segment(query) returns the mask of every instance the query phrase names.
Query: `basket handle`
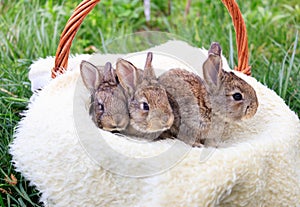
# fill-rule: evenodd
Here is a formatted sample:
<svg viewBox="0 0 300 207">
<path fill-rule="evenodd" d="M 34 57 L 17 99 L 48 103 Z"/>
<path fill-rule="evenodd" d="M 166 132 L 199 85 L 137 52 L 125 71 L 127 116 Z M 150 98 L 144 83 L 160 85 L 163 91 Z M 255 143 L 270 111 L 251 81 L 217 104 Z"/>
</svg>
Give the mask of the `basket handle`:
<svg viewBox="0 0 300 207">
<path fill-rule="evenodd" d="M 81 24 L 86 16 L 96 5 L 101 0 L 83 0 L 75 9 L 73 13 L 69 19 L 61 35 L 59 44 L 56 53 L 55 61 L 55 65 L 51 72 L 51 77 L 54 78 L 58 75 L 62 74 L 66 71 L 70 52 L 70 48 L 73 40 Z M 248 51 L 248 44 L 246 27 L 241 13 L 239 8 L 235 0 L 221 0 L 226 7 L 231 16 L 234 26 L 236 34 L 236 38 L 238 57 L 238 65 L 234 70 L 240 71 L 248 75 L 251 75 L 251 66 L 248 65 L 249 56 Z"/>
<path fill-rule="evenodd" d="M 240 10 L 235 0 L 222 0 L 223 3 L 226 7 L 231 16 L 234 25 L 236 36 L 236 40 L 238 56 L 238 66 L 234 69 L 250 76 L 251 74 L 251 66 L 247 63 L 249 63 L 248 40 L 246 26 L 244 21 Z"/>
<path fill-rule="evenodd" d="M 70 49 L 73 40 L 80 26 L 84 19 L 87 15 L 96 5 L 101 0 L 84 0 L 76 7 L 73 13 L 69 19 L 61 35 L 59 44 L 56 52 L 55 59 L 55 65 L 51 73 L 51 77 L 54 78 L 58 75 L 64 73 L 67 68 Z"/>
</svg>

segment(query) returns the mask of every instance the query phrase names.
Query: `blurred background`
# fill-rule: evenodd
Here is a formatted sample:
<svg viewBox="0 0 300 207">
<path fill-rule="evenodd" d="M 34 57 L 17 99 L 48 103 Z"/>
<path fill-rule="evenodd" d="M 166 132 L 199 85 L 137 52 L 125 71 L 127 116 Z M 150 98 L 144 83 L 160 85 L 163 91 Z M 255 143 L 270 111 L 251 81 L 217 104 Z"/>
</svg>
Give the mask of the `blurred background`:
<svg viewBox="0 0 300 207">
<path fill-rule="evenodd" d="M 11 164 L 11 158 L 8 152 L 8 146 L 13 138 L 13 133 L 21 116 L 21 112 L 26 109 L 31 93 L 28 78 L 28 68 L 33 61 L 42 58 L 55 55 L 61 33 L 68 19 L 80 1 L 44 0 L 0 0 L 0 134 L 0 206 L 39 206 L 39 194 L 21 175 L 15 172 Z M 227 58 L 231 67 L 237 65 L 236 55 L 235 34 L 230 16 L 221 1 L 211 0 L 191 0 L 188 7 L 188 0 L 150 0 L 150 20 L 146 22 L 144 0 L 102 0 L 86 18 L 80 28 L 73 42 L 71 49 L 72 54 L 103 52 L 103 45 L 123 35 L 141 31 L 156 31 L 167 32 L 177 35 L 195 46 L 208 48 L 213 41 L 219 41 L 223 48 L 223 53 Z M 273 90 L 284 99 L 291 109 L 300 115 L 300 62 L 299 49 L 300 5 L 298 0 L 262 0 L 242 1 L 238 0 L 239 5 L 247 27 L 250 58 L 250 64 L 252 68 L 252 76 Z"/>
</svg>

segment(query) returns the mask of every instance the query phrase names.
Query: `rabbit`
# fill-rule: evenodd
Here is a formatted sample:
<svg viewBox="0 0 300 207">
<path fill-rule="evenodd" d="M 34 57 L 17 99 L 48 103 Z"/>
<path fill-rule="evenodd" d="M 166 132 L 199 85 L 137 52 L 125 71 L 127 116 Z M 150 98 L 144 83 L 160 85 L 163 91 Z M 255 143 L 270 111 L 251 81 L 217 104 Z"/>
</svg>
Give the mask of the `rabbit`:
<svg viewBox="0 0 300 207">
<path fill-rule="evenodd" d="M 203 146 L 203 138 L 210 128 L 211 122 L 211 110 L 212 112 L 211 103 L 209 100 L 208 93 L 206 89 L 203 81 L 200 77 L 193 73 L 182 69 L 171 69 L 161 75 L 158 79 L 160 84 L 164 86 L 167 91 L 169 97 L 169 101 L 173 109 L 175 118 L 173 126 L 168 130 L 161 134 L 160 138 L 177 138 L 193 146 Z"/>
<path fill-rule="evenodd" d="M 129 115 L 127 103 L 127 99 L 122 88 L 119 83 L 115 72 L 110 62 L 107 62 L 104 67 L 100 66 L 96 66 L 86 61 L 82 61 L 80 65 L 80 71 L 83 82 L 87 89 L 89 89 L 91 96 L 90 114 L 96 126 L 107 131 L 113 132 L 117 132 L 125 129 L 129 123 Z"/>
<path fill-rule="evenodd" d="M 159 84 L 153 68 L 152 67 L 152 57 L 153 55 L 150 51 L 147 55 L 146 63 L 144 70 L 138 69 L 131 63 L 123 59 L 118 59 L 116 66 L 116 73 L 121 85 L 123 88 L 127 97 L 130 121 L 128 127 L 119 133 L 137 138 L 141 138 L 149 140 L 153 140 L 159 137 L 162 132 L 168 129 L 173 125 L 174 115 L 167 96 L 166 90 Z"/>
<path fill-rule="evenodd" d="M 169 130 L 162 134 L 162 138 L 169 136 L 175 137 L 191 145 L 200 147 L 205 146 L 210 146 L 217 147 L 219 139 L 222 137 L 222 132 L 227 123 L 253 117 L 257 111 L 258 105 L 258 101 L 255 90 L 247 83 L 232 72 L 228 72 L 222 69 L 222 63 L 221 54 L 222 50 L 219 43 L 212 43 L 208 52 L 208 57 L 203 66 L 203 70 L 204 80 L 195 74 L 182 69 L 172 69 L 162 74 L 158 79 L 159 83 L 164 86 L 170 96 L 171 103 L 173 110 L 179 112 L 175 117 L 174 125 Z"/>
</svg>

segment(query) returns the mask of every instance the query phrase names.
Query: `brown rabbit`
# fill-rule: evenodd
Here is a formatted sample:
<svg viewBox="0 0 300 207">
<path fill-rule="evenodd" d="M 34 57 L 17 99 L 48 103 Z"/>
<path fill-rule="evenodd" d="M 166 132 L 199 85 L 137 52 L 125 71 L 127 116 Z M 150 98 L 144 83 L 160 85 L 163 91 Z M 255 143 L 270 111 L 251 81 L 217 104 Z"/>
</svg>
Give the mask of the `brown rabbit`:
<svg viewBox="0 0 300 207">
<path fill-rule="evenodd" d="M 133 64 L 123 59 L 118 59 L 116 66 L 116 72 L 119 79 L 120 83 L 125 91 L 128 101 L 128 106 L 130 119 L 130 123 L 127 128 L 120 133 L 127 135 L 152 140 L 157 138 L 164 131 L 168 129 L 172 126 L 174 118 L 173 112 L 168 100 L 168 97 L 164 88 L 159 84 L 154 71 L 151 65 L 152 61 L 152 53 L 148 53 L 144 71 L 136 68 Z"/>
<path fill-rule="evenodd" d="M 91 99 L 90 114 L 97 127 L 109 131 L 119 131 L 125 129 L 129 123 L 129 116 L 127 104 L 127 99 L 122 88 L 116 79 L 116 75 L 114 70 L 112 67 L 110 62 L 107 62 L 104 67 L 99 66 L 97 67 L 90 63 L 86 61 L 82 61 L 80 67 L 81 76 L 86 88 L 90 90 L 91 95 Z"/>
<path fill-rule="evenodd" d="M 212 43 L 208 53 L 208 58 L 203 65 L 204 81 L 198 76 L 193 73 L 180 69 L 172 69 L 166 72 L 159 77 L 159 83 L 163 85 L 169 94 L 172 103 L 173 110 L 179 112 L 179 115 L 175 115 L 174 125 L 166 132 L 162 136 L 164 137 L 169 136 L 176 137 L 193 146 L 201 146 L 204 144 L 207 146 L 217 146 L 217 142 L 221 139 L 222 133 L 226 123 L 252 117 L 257 112 L 258 102 L 254 89 L 247 83 L 232 72 L 227 72 L 222 69 L 221 48 L 218 43 Z"/>
</svg>

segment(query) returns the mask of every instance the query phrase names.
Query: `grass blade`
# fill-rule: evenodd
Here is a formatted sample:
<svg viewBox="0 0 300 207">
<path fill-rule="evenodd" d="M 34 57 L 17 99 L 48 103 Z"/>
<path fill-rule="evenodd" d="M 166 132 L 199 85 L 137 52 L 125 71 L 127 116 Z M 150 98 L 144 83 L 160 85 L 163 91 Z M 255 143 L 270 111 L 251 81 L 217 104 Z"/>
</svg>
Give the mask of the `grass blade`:
<svg viewBox="0 0 300 207">
<path fill-rule="evenodd" d="M 288 86 L 291 73 L 293 66 L 296 50 L 298 42 L 298 29 L 296 32 L 295 41 L 293 47 L 292 55 L 289 64 L 290 62 L 287 72 L 285 79 L 285 80 L 282 93 L 282 98 L 284 99 L 286 98 L 287 90 Z"/>
</svg>

